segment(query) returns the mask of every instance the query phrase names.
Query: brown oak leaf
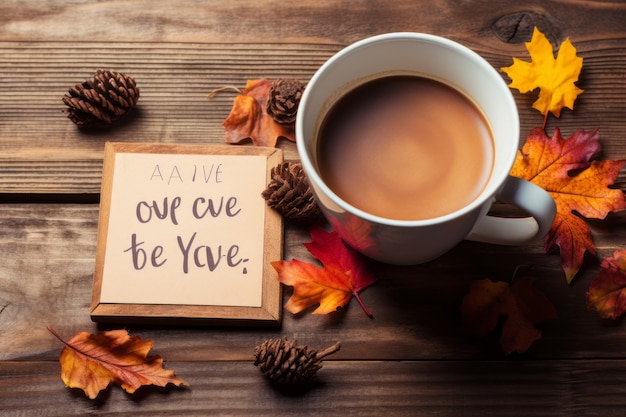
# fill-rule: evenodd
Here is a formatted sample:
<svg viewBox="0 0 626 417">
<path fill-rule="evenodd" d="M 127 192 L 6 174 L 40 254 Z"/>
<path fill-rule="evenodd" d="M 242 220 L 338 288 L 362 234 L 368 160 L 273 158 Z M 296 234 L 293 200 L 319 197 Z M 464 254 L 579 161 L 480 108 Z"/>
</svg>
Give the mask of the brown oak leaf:
<svg viewBox="0 0 626 417">
<path fill-rule="evenodd" d="M 279 137 L 283 137 L 291 141 L 295 141 L 295 132 L 293 124 L 279 124 L 267 112 L 267 103 L 269 99 L 272 82 L 265 79 L 248 80 L 246 86 L 235 99 L 230 113 L 223 123 L 225 130 L 225 142 L 232 144 L 237 144 L 249 138 L 257 146 L 275 147 Z"/>
<path fill-rule="evenodd" d="M 513 352 L 523 353 L 528 350 L 535 341 L 541 338 L 542 332 L 535 325 L 546 320 L 556 318 L 556 311 L 552 303 L 539 291 L 533 285 L 534 280 L 529 277 L 521 277 L 514 280 L 512 284 L 505 282 L 495 282 L 488 279 L 478 280 L 472 283 L 469 293 L 463 299 L 461 309 L 464 328 L 468 333 L 478 336 L 483 336 L 497 329 L 502 322 L 500 344 L 507 356 Z"/>
<path fill-rule="evenodd" d="M 176 377 L 173 371 L 162 369 L 163 360 L 159 355 L 147 356 L 154 343 L 149 340 L 143 340 L 137 336 L 131 337 L 126 330 L 103 331 L 96 334 L 81 332 L 66 342 L 52 329 L 48 327 L 49 331 L 66 345 L 61 352 L 59 360 L 62 368 L 61 377 L 68 388 L 81 388 L 90 399 L 95 399 L 101 390 L 105 389 L 111 382 L 117 383 L 130 395 L 143 385 L 155 385 L 164 387 L 168 384 L 173 384 L 177 386 L 188 386 L 186 382 Z"/>
</svg>

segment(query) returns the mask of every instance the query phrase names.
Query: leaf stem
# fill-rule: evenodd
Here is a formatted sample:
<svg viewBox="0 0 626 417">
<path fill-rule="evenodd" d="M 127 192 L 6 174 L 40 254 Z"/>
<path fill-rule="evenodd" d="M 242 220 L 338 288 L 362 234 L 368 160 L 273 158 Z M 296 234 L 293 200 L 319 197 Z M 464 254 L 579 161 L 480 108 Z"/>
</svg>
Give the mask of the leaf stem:
<svg viewBox="0 0 626 417">
<path fill-rule="evenodd" d="M 526 265 L 522 264 L 517 266 L 514 271 L 511 278 L 511 285 L 515 281 L 518 276 L 519 271 L 523 268 L 528 268 L 528 265 Z"/>
<path fill-rule="evenodd" d="M 48 325 L 46 327 L 49 332 L 53 335 L 61 342 L 65 345 L 67 346 L 69 344 L 63 339 L 62 339 L 60 335 L 53 329 Z"/>
<path fill-rule="evenodd" d="M 353 294 L 354 296 L 357 300 L 364 312 L 371 318 L 373 318 L 373 315 L 371 311 L 366 307 L 359 295 L 358 292 L 355 291 Z"/>
<path fill-rule="evenodd" d="M 341 345 L 340 342 L 336 342 L 335 344 L 318 353 L 315 355 L 316 359 L 320 360 L 327 356 L 336 352 L 340 350 Z"/>
<path fill-rule="evenodd" d="M 225 86 L 215 89 L 208 93 L 207 98 L 210 99 L 217 95 L 219 93 L 223 91 L 232 91 L 236 92 L 239 94 L 243 93 L 241 89 L 235 86 Z"/>
</svg>

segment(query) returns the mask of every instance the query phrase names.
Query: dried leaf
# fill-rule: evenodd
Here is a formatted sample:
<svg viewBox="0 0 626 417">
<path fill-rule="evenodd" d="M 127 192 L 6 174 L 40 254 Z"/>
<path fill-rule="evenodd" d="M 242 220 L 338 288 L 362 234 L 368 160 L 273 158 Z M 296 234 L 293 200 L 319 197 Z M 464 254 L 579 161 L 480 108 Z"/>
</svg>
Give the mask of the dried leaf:
<svg viewBox="0 0 626 417">
<path fill-rule="evenodd" d="M 602 261 L 600 270 L 597 276 L 593 280 L 587 293 L 587 302 L 589 307 L 594 309 L 599 313 L 602 318 L 610 318 L 615 319 L 626 313 L 626 250 L 616 250 L 612 258 L 607 258 Z"/>
<path fill-rule="evenodd" d="M 615 181 L 626 160 L 591 161 L 600 151 L 599 135 L 597 130 L 591 131 L 578 130 L 567 140 L 563 139 L 558 128 L 550 139 L 540 127 L 530 132 L 522 151 L 518 153 L 511 175 L 525 179 L 547 190 L 556 202 L 557 210 L 555 221 L 545 239 L 545 250 L 548 251 L 557 245 L 560 249 L 561 261 L 568 282 L 570 283 L 581 267 L 585 253 L 596 254 L 596 250 L 589 227 L 577 213 L 586 218 L 603 219 L 610 213 L 626 209 L 626 200 L 621 190 L 609 188 Z"/>
<path fill-rule="evenodd" d="M 314 227 L 310 230 L 312 242 L 304 244 L 311 254 L 322 263 L 323 267 L 297 260 L 271 262 L 279 275 L 279 281 L 286 285 L 295 287 L 293 293 L 285 306 L 287 310 L 294 314 L 299 313 L 308 308 L 319 304 L 312 314 L 328 314 L 347 304 L 354 295 L 367 315 L 372 315 L 363 303 L 359 296 L 359 292 L 372 284 L 377 280 L 365 268 L 361 255 L 346 246 L 336 232 L 327 232 L 320 227 Z"/>
<path fill-rule="evenodd" d="M 541 338 L 542 332 L 534 326 L 546 320 L 556 318 L 556 310 L 550 301 L 539 291 L 533 285 L 534 279 L 527 277 L 517 278 L 511 285 L 507 282 L 496 282 L 486 279 L 475 281 L 471 286 L 469 293 L 464 298 L 461 306 L 461 310 L 465 331 L 478 336 L 483 336 L 497 329 L 500 322 L 502 322 L 500 344 L 507 355 L 513 352 L 523 353 L 528 350 L 533 343 Z"/>
<path fill-rule="evenodd" d="M 522 94 L 540 88 L 539 98 L 534 102 L 533 107 L 539 111 L 546 117 L 549 111 L 559 118 L 563 106 L 573 110 L 575 100 L 583 91 L 574 84 L 578 80 L 582 67 L 583 61 L 581 57 L 576 56 L 576 50 L 568 38 L 561 45 L 555 60 L 552 46 L 544 34 L 535 27 L 531 41 L 526 43 L 526 47 L 530 55 L 531 62 L 525 62 L 513 57 L 513 65 L 501 69 L 513 80 L 508 86 L 518 89 Z"/>
<path fill-rule="evenodd" d="M 159 355 L 146 356 L 153 345 L 152 341 L 130 336 L 126 330 L 103 331 L 94 335 L 84 332 L 77 334 L 66 343 L 53 329 L 47 329 L 66 345 L 59 357 L 62 369 L 61 378 L 68 388 L 81 388 L 90 399 L 95 399 L 101 390 L 105 389 L 111 382 L 117 383 L 126 391 L 131 394 L 143 385 L 155 385 L 163 387 L 170 383 L 179 386 L 188 386 L 186 382 L 176 377 L 173 371 L 162 369 L 163 360 Z"/>
<path fill-rule="evenodd" d="M 233 106 L 229 115 L 222 123 L 226 131 L 225 138 L 227 143 L 236 144 L 246 139 L 251 139 L 255 145 L 260 146 L 275 147 L 279 137 L 283 137 L 291 141 L 295 141 L 294 126 L 286 124 L 279 124 L 268 114 L 266 109 L 269 98 L 272 82 L 264 79 L 247 81 L 246 88 L 233 100 Z"/>
</svg>

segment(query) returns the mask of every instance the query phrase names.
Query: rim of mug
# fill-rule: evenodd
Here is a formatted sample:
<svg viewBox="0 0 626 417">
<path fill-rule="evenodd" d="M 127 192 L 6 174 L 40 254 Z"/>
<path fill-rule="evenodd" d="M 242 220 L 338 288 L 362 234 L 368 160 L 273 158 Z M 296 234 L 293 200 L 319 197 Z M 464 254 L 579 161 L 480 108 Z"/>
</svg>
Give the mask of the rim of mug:
<svg viewBox="0 0 626 417">
<path fill-rule="evenodd" d="M 513 107 L 517 115 L 517 106 L 508 86 L 495 68 L 478 53 L 463 45 L 450 39 L 436 35 L 418 32 L 391 32 L 367 37 L 348 45 L 329 58 L 314 74 L 304 90 L 296 117 L 295 127 L 296 145 L 305 173 L 310 177 L 312 182 L 339 207 L 370 222 L 400 227 L 423 226 L 446 222 L 482 207 L 488 200 L 492 199 L 497 191 L 505 182 L 513 165 L 519 144 L 519 116 L 515 117 L 513 128 L 517 131 L 517 140 L 518 144 L 508 157 L 504 164 L 509 169 L 505 172 L 492 173 L 483 191 L 472 202 L 457 210 L 440 216 L 425 219 L 403 220 L 379 216 L 365 211 L 347 202 L 337 194 L 326 184 L 317 171 L 310 157 L 305 144 L 303 129 L 304 111 L 300 111 L 306 106 L 311 90 L 308 86 L 315 85 L 326 70 L 333 65 L 335 61 L 355 50 L 376 42 L 395 40 L 416 40 L 434 43 L 454 50 L 471 58 L 488 72 L 495 76 L 494 81 L 500 84 L 509 93 L 505 95 L 509 106 Z"/>
</svg>

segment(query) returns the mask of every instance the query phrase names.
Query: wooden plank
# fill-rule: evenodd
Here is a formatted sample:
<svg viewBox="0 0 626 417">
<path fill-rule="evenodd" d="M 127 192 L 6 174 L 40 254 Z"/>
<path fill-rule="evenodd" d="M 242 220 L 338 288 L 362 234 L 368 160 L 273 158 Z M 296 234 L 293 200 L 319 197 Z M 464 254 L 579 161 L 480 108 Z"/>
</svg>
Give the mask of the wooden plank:
<svg viewBox="0 0 626 417">
<path fill-rule="evenodd" d="M 626 341 L 626 329 L 618 322 L 604 321 L 586 307 L 585 293 L 598 270 L 597 262 L 589 261 L 572 286 L 567 286 L 557 254 L 544 254 L 541 243 L 523 247 L 498 247 L 466 241 L 439 259 L 423 266 L 397 267 L 373 263 L 372 270 L 380 278 L 376 284 L 362 292 L 362 299 L 375 316 L 371 320 L 354 301 L 341 311 L 328 315 L 312 315 L 309 311 L 296 317 L 285 311 L 281 328 L 261 330 L 205 327 L 200 329 L 160 326 L 97 326 L 90 321 L 89 313 L 96 249 L 98 206 L 93 204 L 75 205 L 44 204 L 26 205 L 0 205 L 0 246 L 4 260 L 0 265 L 0 324 L 2 331 L 0 342 L 0 360 L 39 358 L 52 359 L 57 355 L 58 341 L 46 331 L 47 324 L 67 339 L 80 331 L 94 332 L 100 329 L 125 327 L 133 334 L 152 339 L 168 360 L 241 360 L 249 357 L 255 346 L 270 337 L 290 337 L 319 350 L 341 340 L 343 347 L 336 355 L 338 359 L 403 360 L 459 359 L 493 357 L 504 358 L 495 334 L 479 339 L 463 334 L 458 306 L 475 279 L 505 280 L 512 278 L 516 267 L 526 265 L 521 272 L 536 278 L 536 285 L 555 305 L 559 317 L 542 325 L 543 337 L 523 356 L 528 359 L 563 357 L 621 358 L 624 353 L 621 347 Z M 315 262 L 302 244 L 310 239 L 305 228 L 297 224 L 286 222 L 284 258 Z M 601 256 L 608 256 L 620 245 L 626 223 L 622 214 L 605 225 L 606 231 L 597 236 Z M 292 292 L 287 286 L 283 296 L 283 305 Z"/>
<path fill-rule="evenodd" d="M 221 124 L 230 111 L 234 93 L 222 93 L 209 100 L 207 93 L 226 84 L 242 88 L 248 78 L 296 78 L 305 83 L 318 67 L 343 45 L 339 44 L 240 44 L 110 43 L 0 42 L 0 75 L 3 91 L 0 100 L 0 193 L 98 194 L 100 186 L 103 144 L 107 140 L 125 142 L 224 143 L 224 130 Z M 604 158 L 626 158 L 626 126 L 622 121 L 626 106 L 626 88 L 620 69 L 626 66 L 625 38 L 601 39 L 578 39 L 576 45 L 584 61 L 584 75 L 579 84 L 585 91 L 573 112 L 565 109 L 560 119 L 549 118 L 548 133 L 558 126 L 566 138 L 577 129 L 600 129 Z M 89 78 L 99 66 L 129 73 L 137 80 L 141 93 L 137 108 L 122 125 L 101 132 L 82 132 L 65 117 L 61 98 L 70 86 Z M 527 52 L 496 43 L 496 47 L 477 44 L 469 44 L 497 68 L 510 64 L 513 56 L 525 57 Z M 522 123 L 522 142 L 531 129 L 542 124 L 544 118 L 530 107 L 535 96 L 515 93 Z M 286 160 L 297 160 L 297 151 L 294 143 L 282 139 L 278 145 L 284 151 Z M 626 177 L 623 173 L 619 182 L 624 184 Z M 610 97 L 611 107 L 605 106 Z"/>
<path fill-rule="evenodd" d="M 104 415 L 164 416 L 169 415 L 202 416 L 210 415 L 231 416 L 293 416 L 297 409 L 297 416 L 431 416 L 536 416 L 620 416 L 626 406 L 626 388 L 623 383 L 626 373 L 625 360 L 577 361 L 496 361 L 372 362 L 364 361 L 350 362 L 326 360 L 312 384 L 302 389 L 279 389 L 268 384 L 252 360 L 233 362 L 190 362 L 168 361 L 163 365 L 191 384 L 188 389 L 143 387 L 132 396 L 127 395 L 118 387 L 110 387 L 95 401 L 88 401 L 80 391 L 65 388 L 60 378 L 60 367 L 57 361 L 0 362 L 0 408 L 6 417 L 29 415 L 57 415 L 61 413 L 65 416 Z"/>
<path fill-rule="evenodd" d="M 39 40 L 54 40 L 74 42 L 78 39 L 106 42 L 134 41 L 173 42 L 262 42 L 291 43 L 304 42 L 327 43 L 348 43 L 369 35 L 386 31 L 426 31 L 475 42 L 479 44 L 501 41 L 520 44 L 535 25 L 548 32 L 552 40 L 574 35 L 584 38 L 607 39 L 607 34 L 622 33 L 626 5 L 621 1 L 568 0 L 553 2 L 527 0 L 523 4 L 502 0 L 464 2 L 456 0 L 433 0 L 425 7 L 423 3 L 411 0 L 385 1 L 373 3 L 367 0 L 355 0 L 348 3 L 332 1 L 305 0 L 287 3 L 276 0 L 260 2 L 252 0 L 213 0 L 209 5 L 191 0 L 180 0 L 174 8 L 169 0 L 155 0 L 150 2 L 150 7 L 134 6 L 123 1 L 88 1 L 58 0 L 42 5 L 39 0 L 4 1 L 0 7 L 0 40 L 24 41 Z"/>
<path fill-rule="evenodd" d="M 110 44 L 86 43 L 81 45 L 62 43 L 0 43 L 0 76 L 3 93 L 0 97 L 0 193 L 99 193 L 104 142 L 205 143 L 224 143 L 224 130 L 221 124 L 230 112 L 235 93 L 226 91 L 208 100 L 208 92 L 226 85 L 243 88 L 248 78 L 297 78 L 305 81 L 339 46 L 315 45 L 158 44 Z M 63 113 L 65 106 L 60 100 L 68 88 L 93 76 L 98 67 L 113 68 L 133 76 L 142 92 L 137 107 L 121 125 L 109 130 L 90 132 L 80 131 Z M 295 144 L 282 139 L 278 146 L 284 149 L 286 159 L 297 159 Z"/>
</svg>

